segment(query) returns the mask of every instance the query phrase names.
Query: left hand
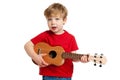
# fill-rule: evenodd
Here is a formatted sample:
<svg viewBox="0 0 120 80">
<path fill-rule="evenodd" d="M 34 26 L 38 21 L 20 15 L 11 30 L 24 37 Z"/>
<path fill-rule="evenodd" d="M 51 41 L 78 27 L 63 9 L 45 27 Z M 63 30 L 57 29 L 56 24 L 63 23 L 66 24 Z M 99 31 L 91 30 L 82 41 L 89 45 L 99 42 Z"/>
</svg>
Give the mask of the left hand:
<svg viewBox="0 0 120 80">
<path fill-rule="evenodd" d="M 88 53 L 87 55 L 84 55 L 82 56 L 80 61 L 83 63 L 85 63 L 89 62 L 88 57 L 89 57 Z"/>
</svg>

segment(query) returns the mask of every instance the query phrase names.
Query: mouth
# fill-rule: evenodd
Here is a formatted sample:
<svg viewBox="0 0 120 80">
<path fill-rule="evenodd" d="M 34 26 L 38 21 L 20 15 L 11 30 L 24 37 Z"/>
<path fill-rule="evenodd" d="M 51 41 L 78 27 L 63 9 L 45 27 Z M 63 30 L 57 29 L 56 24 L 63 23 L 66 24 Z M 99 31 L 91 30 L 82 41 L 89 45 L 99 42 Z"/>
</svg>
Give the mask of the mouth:
<svg viewBox="0 0 120 80">
<path fill-rule="evenodd" d="M 56 30 L 58 28 L 56 27 L 51 27 L 52 30 Z"/>
</svg>

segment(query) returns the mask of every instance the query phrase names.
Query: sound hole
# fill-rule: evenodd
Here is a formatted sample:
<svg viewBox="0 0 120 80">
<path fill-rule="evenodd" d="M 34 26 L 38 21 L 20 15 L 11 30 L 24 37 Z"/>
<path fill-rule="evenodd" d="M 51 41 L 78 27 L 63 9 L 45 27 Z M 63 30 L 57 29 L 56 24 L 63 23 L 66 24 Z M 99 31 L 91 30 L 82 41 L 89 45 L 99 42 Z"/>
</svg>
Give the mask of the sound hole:
<svg viewBox="0 0 120 80">
<path fill-rule="evenodd" d="M 57 55 L 58 54 L 54 51 L 51 51 L 50 50 L 49 55 L 51 58 L 55 58 Z"/>
</svg>

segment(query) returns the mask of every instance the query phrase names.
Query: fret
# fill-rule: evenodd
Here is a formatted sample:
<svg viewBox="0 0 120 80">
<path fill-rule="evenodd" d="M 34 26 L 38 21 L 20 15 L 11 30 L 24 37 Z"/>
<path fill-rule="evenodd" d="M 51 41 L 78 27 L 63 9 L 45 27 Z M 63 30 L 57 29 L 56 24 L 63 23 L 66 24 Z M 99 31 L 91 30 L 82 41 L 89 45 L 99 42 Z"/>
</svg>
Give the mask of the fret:
<svg viewBox="0 0 120 80">
<path fill-rule="evenodd" d="M 70 58 L 69 59 L 75 60 L 73 61 L 81 60 L 81 57 L 84 55 L 82 54 L 70 53 L 62 53 L 61 57 L 62 55 L 62 58 L 66 59 Z"/>
</svg>

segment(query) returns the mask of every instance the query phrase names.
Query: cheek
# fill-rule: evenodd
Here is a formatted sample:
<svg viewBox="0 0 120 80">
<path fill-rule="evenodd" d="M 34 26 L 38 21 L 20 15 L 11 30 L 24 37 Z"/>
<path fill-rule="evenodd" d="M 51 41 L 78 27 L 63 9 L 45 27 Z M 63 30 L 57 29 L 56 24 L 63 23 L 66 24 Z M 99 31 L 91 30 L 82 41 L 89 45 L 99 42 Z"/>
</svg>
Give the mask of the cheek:
<svg viewBox="0 0 120 80">
<path fill-rule="evenodd" d="M 50 29 L 50 24 L 48 24 L 48 28 Z"/>
<path fill-rule="evenodd" d="M 62 22 L 58 24 L 60 25 L 58 26 L 63 26 L 65 24 Z"/>
<path fill-rule="evenodd" d="M 51 25 L 50 22 L 47 22 L 47 25 L 50 26 Z"/>
</svg>

